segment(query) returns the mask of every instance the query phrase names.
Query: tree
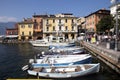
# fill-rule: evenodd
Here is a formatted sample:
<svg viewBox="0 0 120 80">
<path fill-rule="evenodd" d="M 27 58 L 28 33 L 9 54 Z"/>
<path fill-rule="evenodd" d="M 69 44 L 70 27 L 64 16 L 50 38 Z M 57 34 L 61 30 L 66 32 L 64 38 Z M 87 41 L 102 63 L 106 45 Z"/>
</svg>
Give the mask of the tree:
<svg viewBox="0 0 120 80">
<path fill-rule="evenodd" d="M 103 32 L 110 31 L 110 29 L 114 27 L 114 21 L 112 16 L 110 15 L 103 17 L 98 23 L 96 26 L 97 33 L 98 32 Z"/>
</svg>

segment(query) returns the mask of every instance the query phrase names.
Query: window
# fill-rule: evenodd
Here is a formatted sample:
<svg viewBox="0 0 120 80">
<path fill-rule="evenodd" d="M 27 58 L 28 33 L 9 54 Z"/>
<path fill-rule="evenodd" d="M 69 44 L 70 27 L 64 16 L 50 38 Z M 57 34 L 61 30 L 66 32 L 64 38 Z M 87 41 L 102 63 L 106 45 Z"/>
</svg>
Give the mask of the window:
<svg viewBox="0 0 120 80">
<path fill-rule="evenodd" d="M 53 19 L 53 23 L 55 23 L 55 19 Z"/>
<path fill-rule="evenodd" d="M 49 21 L 47 18 L 47 23 L 48 25 Z"/>
<path fill-rule="evenodd" d="M 53 31 L 55 31 L 55 26 L 53 26 Z"/>
<path fill-rule="evenodd" d="M 74 26 L 72 26 L 72 30 L 74 30 Z"/>
<path fill-rule="evenodd" d="M 47 31 L 49 31 L 49 27 L 47 27 Z"/>
<path fill-rule="evenodd" d="M 74 19 L 72 19 L 72 23 L 74 23 Z"/>
<path fill-rule="evenodd" d="M 16 35 L 19 33 L 15 32 L 13 33 Z"/>
<path fill-rule="evenodd" d="M 71 34 L 72 39 L 74 39 L 74 34 Z"/>
<path fill-rule="evenodd" d="M 67 23 L 67 19 L 65 19 L 66 24 Z"/>
<path fill-rule="evenodd" d="M 65 30 L 68 30 L 68 27 L 66 25 Z"/>
<path fill-rule="evenodd" d="M 61 26 L 59 26 L 59 30 L 61 30 Z"/>
<path fill-rule="evenodd" d="M 21 25 L 21 28 L 25 28 L 25 26 L 23 25 Z"/>
<path fill-rule="evenodd" d="M 31 31 L 29 31 L 29 35 L 31 35 Z"/>
<path fill-rule="evenodd" d="M 59 23 L 61 23 L 61 19 L 59 19 Z"/>
<path fill-rule="evenodd" d="M 22 36 L 24 36 L 24 32 L 22 32 Z"/>
<path fill-rule="evenodd" d="M 98 17 L 99 18 L 101 18 L 100 14 Z"/>
<path fill-rule="evenodd" d="M 29 24 L 28 27 L 31 28 L 32 28 L 32 24 Z"/>
<path fill-rule="evenodd" d="M 11 35 L 14 33 L 10 32 Z"/>
<path fill-rule="evenodd" d="M 36 22 L 36 19 L 34 19 L 34 22 Z"/>
</svg>

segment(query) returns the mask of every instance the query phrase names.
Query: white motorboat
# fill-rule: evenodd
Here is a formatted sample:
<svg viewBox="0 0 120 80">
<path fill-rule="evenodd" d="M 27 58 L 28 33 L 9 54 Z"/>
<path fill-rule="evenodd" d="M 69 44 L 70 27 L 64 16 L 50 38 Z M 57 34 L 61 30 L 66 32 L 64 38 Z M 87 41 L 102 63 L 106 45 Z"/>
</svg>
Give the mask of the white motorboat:
<svg viewBox="0 0 120 80">
<path fill-rule="evenodd" d="M 59 37 L 49 36 L 44 39 L 40 40 L 30 41 L 31 44 L 36 47 L 43 47 L 56 46 L 66 46 L 70 45 L 69 42 L 64 42 L 64 38 L 63 37 Z"/>
<path fill-rule="evenodd" d="M 82 54 L 80 55 L 48 55 L 46 56 L 42 59 L 37 59 L 33 60 L 32 64 L 31 62 L 32 67 L 37 68 L 43 66 L 48 66 L 53 65 L 58 66 L 62 65 L 75 64 L 80 64 L 91 63 L 92 59 L 92 56 L 88 54 Z"/>
<path fill-rule="evenodd" d="M 66 47 L 54 48 L 54 46 L 51 50 L 50 48 L 50 51 L 62 53 L 60 54 L 81 54 L 85 52 L 84 47 L 76 46 L 72 46 L 74 47 Z"/>
</svg>

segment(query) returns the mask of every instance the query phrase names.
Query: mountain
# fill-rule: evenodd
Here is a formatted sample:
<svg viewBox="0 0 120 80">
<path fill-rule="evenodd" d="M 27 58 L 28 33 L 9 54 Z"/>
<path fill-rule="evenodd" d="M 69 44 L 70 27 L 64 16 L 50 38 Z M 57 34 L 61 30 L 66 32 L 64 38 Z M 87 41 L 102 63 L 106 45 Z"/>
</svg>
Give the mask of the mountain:
<svg viewBox="0 0 120 80">
<path fill-rule="evenodd" d="M 14 26 L 16 22 L 0 22 L 0 35 L 4 35 L 5 33 L 5 29 L 8 28 L 14 28 Z"/>
</svg>

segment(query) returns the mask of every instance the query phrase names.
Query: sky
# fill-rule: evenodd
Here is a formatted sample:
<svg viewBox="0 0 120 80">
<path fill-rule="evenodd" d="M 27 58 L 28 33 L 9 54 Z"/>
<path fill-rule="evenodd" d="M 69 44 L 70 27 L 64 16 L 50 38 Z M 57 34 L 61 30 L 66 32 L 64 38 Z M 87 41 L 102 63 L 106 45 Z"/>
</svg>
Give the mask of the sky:
<svg viewBox="0 0 120 80">
<path fill-rule="evenodd" d="M 83 17 L 89 15 L 91 13 L 103 8 L 106 8 L 108 11 L 110 6 L 111 5 L 110 0 L 0 0 L 0 22 L 8 22 L 12 21 L 13 23 L 13 21 L 18 22 L 23 20 L 23 18 L 32 18 L 32 15 L 35 13 L 39 15 L 42 14 L 51 14 L 68 13 L 73 13 L 74 16 L 79 17 Z"/>
</svg>

